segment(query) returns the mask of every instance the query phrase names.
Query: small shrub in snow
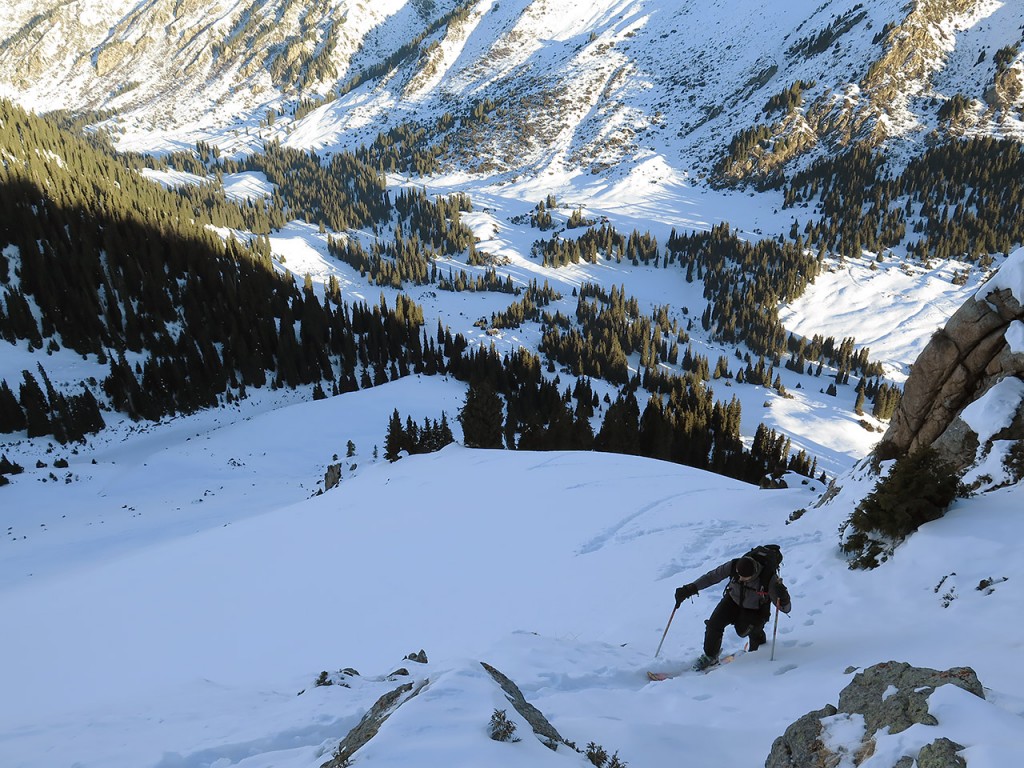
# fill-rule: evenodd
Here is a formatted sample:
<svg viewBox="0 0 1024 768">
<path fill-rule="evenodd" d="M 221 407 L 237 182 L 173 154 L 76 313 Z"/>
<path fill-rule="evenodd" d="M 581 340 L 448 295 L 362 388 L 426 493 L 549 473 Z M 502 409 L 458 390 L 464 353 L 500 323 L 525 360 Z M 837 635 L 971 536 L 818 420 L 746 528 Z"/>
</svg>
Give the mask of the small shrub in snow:
<svg viewBox="0 0 1024 768">
<path fill-rule="evenodd" d="M 521 740 L 514 736 L 516 729 L 515 723 L 507 719 L 506 710 L 499 710 L 495 709 L 491 717 L 490 724 L 490 735 L 493 740 L 504 742 L 517 742 Z"/>
<path fill-rule="evenodd" d="M 1018 483 L 1024 479 L 1024 440 L 1018 440 L 1009 448 L 1003 461 L 1004 466 L 1010 478 L 1012 483 Z"/>
<path fill-rule="evenodd" d="M 602 746 L 598 745 L 594 742 L 591 742 L 586 745 L 585 755 L 590 762 L 598 768 L 603 768 L 608 760 L 608 756 L 606 751 Z"/>
<path fill-rule="evenodd" d="M 841 548 L 850 558 L 850 568 L 873 568 L 888 559 L 897 545 L 924 523 L 941 518 L 961 490 L 959 478 L 938 456 L 934 450 L 927 448 L 896 461 L 888 475 L 877 483 L 872 492 L 862 500 L 843 526 Z"/>
<path fill-rule="evenodd" d="M 619 759 L 617 752 L 613 753 L 610 758 L 604 748 L 594 742 L 588 743 L 584 754 L 589 761 L 598 768 L 627 768 L 628 763 Z"/>
</svg>

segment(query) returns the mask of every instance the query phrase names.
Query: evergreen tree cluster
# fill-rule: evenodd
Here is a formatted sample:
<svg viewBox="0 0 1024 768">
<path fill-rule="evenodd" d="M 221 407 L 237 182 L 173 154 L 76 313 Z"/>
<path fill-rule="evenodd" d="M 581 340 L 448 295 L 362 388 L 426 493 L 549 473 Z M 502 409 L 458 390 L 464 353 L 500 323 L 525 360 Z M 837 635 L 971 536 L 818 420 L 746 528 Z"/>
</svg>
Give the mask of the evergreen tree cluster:
<svg viewBox="0 0 1024 768">
<path fill-rule="evenodd" d="M 558 383 L 543 376 L 539 358 L 523 349 L 501 359 L 492 348 L 482 348 L 459 359 L 453 374 L 470 383 L 465 404 L 459 416 L 467 446 L 529 450 L 596 450 L 645 456 L 701 468 L 755 484 L 772 485 L 788 470 L 812 477 L 818 466 L 802 450 L 792 455 L 790 440 L 761 425 L 750 450 L 745 449 L 740 434 L 740 403 L 734 396 L 728 404 L 716 401 L 711 389 L 691 374 L 660 378 L 661 392 L 651 396 L 642 415 L 635 394 L 641 382 L 635 376 L 608 405 L 595 435 L 591 422 L 597 415 L 600 403 L 587 376 L 578 376 L 573 387 L 559 391 Z"/>
<path fill-rule="evenodd" d="M 806 58 L 825 52 L 831 47 L 833 43 L 867 17 L 867 11 L 863 10 L 863 3 L 857 3 L 848 11 L 832 18 L 831 22 L 825 27 L 805 37 L 800 38 L 790 45 L 786 52 L 789 57 L 802 56 Z"/>
<path fill-rule="evenodd" d="M 443 412 L 439 421 L 425 418 L 422 426 L 416 424 L 410 417 L 406 418 L 404 425 L 397 409 L 395 409 L 389 421 L 384 443 L 384 457 L 391 462 L 397 461 L 403 451 L 410 455 L 435 452 L 455 441 L 447 419 L 447 414 Z"/>
<path fill-rule="evenodd" d="M 426 193 L 422 190 L 404 190 L 398 194 L 394 206 L 399 215 L 400 226 L 404 225 L 418 236 L 420 240 L 436 251 L 444 255 L 459 254 L 466 251 L 474 244 L 475 239 L 471 229 L 461 223 L 460 213 L 473 211 L 470 197 L 462 192 L 430 201 L 427 197 Z"/>
<path fill-rule="evenodd" d="M 820 376 L 823 362 L 836 369 L 835 379 L 841 384 L 848 383 L 851 373 L 867 377 L 879 377 L 884 374 L 881 364 L 870 360 L 870 349 L 865 347 L 855 351 L 855 337 L 846 337 L 838 344 L 833 336 L 825 337 L 817 333 L 810 339 L 790 334 L 787 340 L 787 349 L 790 356 L 786 364 L 787 368 L 801 374 L 809 372 L 813 363 L 818 363 L 815 375 Z"/>
<path fill-rule="evenodd" d="M 422 310 L 402 296 L 395 307 L 341 304 L 336 283 L 322 304 L 308 282 L 304 289 L 273 269 L 265 241 L 225 243 L 208 230 L 211 218 L 190 207 L 185 196 L 150 183 L 100 147 L 71 136 L 5 102 L 0 102 L 0 146 L 7 160 L 0 169 L 0 338 L 51 351 L 64 347 L 109 364 L 109 373 L 99 387 L 70 393 L 57 393 L 42 372 L 42 385 L 27 371 L 17 397 L 8 384 L 0 393 L 0 426 L 72 440 L 103 426 L 95 396 L 105 394 L 108 405 L 135 418 L 152 419 L 214 405 L 220 396 L 243 396 L 248 386 L 293 386 L 327 381 L 336 393 L 381 383 L 414 371 L 432 373 L 447 368 L 446 354 L 458 354 L 459 342 L 447 336 L 439 342 L 421 333 Z"/>
<path fill-rule="evenodd" d="M 750 450 L 744 448 L 740 435 L 740 403 L 734 396 L 728 403 L 715 400 L 711 390 L 693 376 L 675 377 L 665 393 L 652 395 L 641 413 L 634 394 L 628 389 L 611 404 L 594 441 L 597 450 L 647 456 L 703 469 L 755 484 L 773 486 L 785 472 L 791 471 L 813 477 L 816 470 L 816 460 L 812 461 L 803 450 L 791 456 L 791 440 L 760 424 Z"/>
<path fill-rule="evenodd" d="M 557 207 L 557 203 L 556 199 L 553 195 L 549 195 L 546 201 L 541 201 L 530 214 L 530 221 L 532 226 L 543 231 L 548 230 L 554 227 L 554 221 L 549 210 Z"/>
<path fill-rule="evenodd" d="M 592 219 L 585 217 L 581 209 L 577 208 L 572 211 L 566 223 L 566 229 L 572 229 L 584 227 L 588 228 L 593 226 L 596 222 Z"/>
<path fill-rule="evenodd" d="M 223 160 L 219 166 L 224 173 L 251 171 L 263 173 L 274 186 L 273 209 L 280 212 L 280 218 L 274 221 L 275 228 L 280 227 L 289 218 L 304 218 L 307 222 L 321 223 L 335 231 L 372 227 L 389 219 L 393 209 L 383 176 L 372 168 L 360 162 L 350 153 L 335 153 L 326 164 L 313 153 L 285 147 L 276 142 L 268 142 L 262 153 L 247 156 L 241 160 Z"/>
<path fill-rule="evenodd" d="M 26 430 L 28 437 L 52 435 L 62 444 L 72 441 L 80 441 L 88 434 L 99 432 L 105 425 L 99 404 L 92 392 L 83 385 L 81 393 L 67 395 L 56 390 L 43 368 L 40 364 L 38 370 L 43 385 L 28 371 L 24 371 L 17 398 L 7 382 L 0 380 L 0 433 L 8 433 Z"/>
<path fill-rule="evenodd" d="M 753 243 L 742 240 L 724 223 L 706 232 L 679 235 L 673 230 L 667 245 L 667 263 L 678 261 L 686 270 L 686 281 L 693 281 L 694 273 L 704 284 L 703 294 L 708 304 L 701 323 L 716 338 L 731 344 L 743 342 L 756 354 L 774 356 L 784 352 L 787 334 L 778 317 L 778 305 L 799 297 L 820 270 L 817 260 L 806 252 L 800 239 L 790 243 L 767 239 Z"/>
<path fill-rule="evenodd" d="M 640 233 L 634 230 L 628 237 L 623 235 L 607 224 L 603 224 L 598 229 L 590 228 L 578 238 L 574 239 L 555 236 L 548 240 L 541 240 L 534 243 L 532 250 L 533 256 L 540 259 L 545 267 L 557 268 L 582 262 L 597 263 L 600 257 L 620 263 L 625 259 L 636 265 L 642 264 L 658 266 L 659 252 L 657 241 L 650 233 Z"/>
<path fill-rule="evenodd" d="M 372 144 L 358 148 L 355 154 L 359 161 L 384 173 L 400 172 L 425 176 L 437 173 L 440 169 L 439 158 L 449 150 L 449 140 L 443 136 L 457 123 L 452 113 L 445 113 L 429 127 L 407 122 L 378 135 Z"/>
<path fill-rule="evenodd" d="M 451 268 L 447 275 L 437 275 L 436 285 L 439 289 L 454 292 L 470 291 L 475 292 L 493 292 L 517 295 L 522 291 L 514 285 L 510 275 L 503 280 L 498 276 L 495 268 L 486 269 L 483 275 L 478 274 L 472 275 L 463 270 L 454 275 Z"/>
<path fill-rule="evenodd" d="M 613 288 L 605 303 L 598 295 L 593 303 L 587 298 L 601 290 L 585 284 L 581 289 L 577 299 L 576 319 L 578 326 L 564 328 L 559 324 L 544 323 L 539 350 L 550 359 L 566 366 L 574 375 L 601 378 L 620 385 L 625 384 L 629 378 L 629 355 L 644 349 L 649 359 L 651 341 L 654 335 L 649 318 L 641 318 L 637 301 L 626 297 L 625 288 Z"/>
<path fill-rule="evenodd" d="M 873 386 L 869 384 L 865 391 L 865 396 L 873 402 L 872 415 L 876 418 L 882 420 L 891 419 L 902 398 L 902 391 L 895 385 L 885 382 L 881 382 L 876 379 Z"/>
<path fill-rule="evenodd" d="M 594 263 L 601 257 L 666 268 L 677 262 L 686 270 L 686 281 L 702 280 L 707 304 L 701 318 L 702 327 L 715 338 L 729 344 L 744 343 L 756 354 L 776 359 L 775 365 L 781 364 L 780 356 L 788 352 L 799 358 L 800 349 L 787 349 L 788 335 L 778 318 L 778 305 L 798 298 L 820 270 L 820 260 L 806 251 L 802 236 L 795 232 L 793 241 L 767 239 L 752 243 L 742 239 L 723 222 L 707 232 L 680 234 L 673 230 L 662 252 L 652 235 L 635 231 L 626 237 L 607 224 L 589 229 L 577 239 L 555 237 L 534 244 L 534 253 L 547 266 L 556 267 L 583 261 Z M 584 356 L 612 363 L 612 368 L 621 372 L 622 360 L 611 339 L 616 336 L 626 355 L 639 348 L 620 333 L 588 334 L 586 329 L 561 331 L 550 327 L 551 336 L 545 340 L 547 355 L 568 365 L 574 372 L 603 377 L 603 366 L 582 367 L 579 362 Z M 880 375 L 880 368 L 868 360 L 868 349 L 852 354 L 853 339 L 845 340 L 835 355 L 831 354 L 835 341 L 822 339 L 820 345 L 828 347 L 826 354 L 834 365 L 866 375 Z M 675 352 L 666 349 L 655 362 L 668 361 L 675 365 L 679 345 L 689 338 L 676 328 L 662 328 L 662 333 L 676 335 Z M 804 361 L 820 359 L 814 342 L 804 350 Z M 582 324 L 591 313 L 577 308 L 577 318 Z M 661 349 L 660 338 L 654 348 Z"/>
<path fill-rule="evenodd" d="M 884 156 L 861 144 L 840 155 L 822 159 L 792 178 L 785 190 L 786 205 L 791 207 L 818 200 L 822 216 L 815 222 L 808 222 L 803 229 L 808 243 L 849 258 L 859 257 L 864 249 L 878 253 L 904 243 L 918 258 L 959 258 L 987 262 L 989 253 L 1008 253 L 1024 240 L 1024 208 L 1018 203 L 1024 196 L 1024 151 L 1018 141 L 989 138 L 972 138 L 945 143 L 928 149 L 894 177 L 886 171 Z"/>
<path fill-rule="evenodd" d="M 369 81 L 383 77 L 414 57 L 421 55 L 421 47 L 424 42 L 442 30 L 452 27 L 457 28 L 466 22 L 475 3 L 475 0 L 464 0 L 458 3 L 448 12 L 439 17 L 427 26 L 422 32 L 415 36 L 382 61 L 356 74 L 337 89 L 336 96 L 341 97 Z"/>
<path fill-rule="evenodd" d="M 769 114 L 780 111 L 786 113 L 796 110 L 803 104 L 803 92 L 814 87 L 817 82 L 797 80 L 788 88 L 768 99 L 761 112 Z"/>
<path fill-rule="evenodd" d="M 436 285 L 439 289 L 457 292 L 465 291 L 496 292 L 512 294 L 520 293 L 508 275 L 503 279 L 498 276 L 495 268 L 486 269 L 483 274 L 471 274 L 461 269 L 456 272 L 450 267 L 446 275 L 436 265 L 437 253 L 424 245 L 416 233 L 407 238 L 399 231 L 392 242 L 375 242 L 368 252 L 355 238 L 347 237 L 328 237 L 328 253 L 355 269 L 372 284 L 400 289 L 408 283 L 419 285 Z"/>
<path fill-rule="evenodd" d="M 283 90 L 295 89 L 302 91 L 311 85 L 336 79 L 337 71 L 332 59 L 332 55 L 337 45 L 338 37 L 334 22 L 327 21 L 332 11 L 327 0 L 317 0 L 305 4 L 299 22 L 300 27 L 297 34 L 291 35 L 282 46 L 272 46 L 268 52 L 265 63 L 274 83 Z M 322 23 L 325 31 L 320 35 L 318 27 Z"/>
<path fill-rule="evenodd" d="M 551 301 L 558 301 L 563 297 L 545 281 L 543 287 L 539 286 L 535 279 L 528 286 L 522 299 L 509 305 L 504 311 L 492 313 L 491 322 L 491 328 L 518 328 L 526 321 L 540 322 L 543 318 L 542 309 L 549 305 Z"/>
</svg>

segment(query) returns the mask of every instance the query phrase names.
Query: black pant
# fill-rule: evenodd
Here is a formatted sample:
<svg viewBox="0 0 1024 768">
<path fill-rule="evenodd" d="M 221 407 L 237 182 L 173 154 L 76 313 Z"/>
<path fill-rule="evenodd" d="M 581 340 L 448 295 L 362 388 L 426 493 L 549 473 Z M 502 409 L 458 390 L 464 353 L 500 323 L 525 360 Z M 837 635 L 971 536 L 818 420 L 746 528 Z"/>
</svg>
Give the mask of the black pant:
<svg viewBox="0 0 1024 768">
<path fill-rule="evenodd" d="M 767 640 L 763 628 L 770 618 L 771 608 L 767 603 L 757 609 L 744 609 L 726 594 L 715 608 L 710 618 L 705 622 L 706 628 L 704 643 L 704 652 L 708 657 L 717 658 L 721 651 L 724 629 L 733 624 L 739 637 L 749 637 L 749 650 L 753 651 Z"/>
</svg>

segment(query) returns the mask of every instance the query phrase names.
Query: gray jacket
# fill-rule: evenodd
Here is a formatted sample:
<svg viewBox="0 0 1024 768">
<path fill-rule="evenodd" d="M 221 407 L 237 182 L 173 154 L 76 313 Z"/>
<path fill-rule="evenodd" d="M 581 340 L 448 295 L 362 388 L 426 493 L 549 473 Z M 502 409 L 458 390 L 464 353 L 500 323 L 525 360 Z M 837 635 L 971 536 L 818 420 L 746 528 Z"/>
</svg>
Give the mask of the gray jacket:
<svg viewBox="0 0 1024 768">
<path fill-rule="evenodd" d="M 741 582 L 735 575 L 735 565 L 738 558 L 726 562 L 708 572 L 694 581 L 691 586 L 698 591 L 718 583 L 728 578 L 729 582 L 724 593 L 744 609 L 757 610 L 766 604 L 774 605 L 778 603 L 781 611 L 788 614 L 792 608 L 790 596 L 781 578 L 776 574 L 770 578 L 766 590 L 761 591 L 761 566 L 758 562 L 758 570 L 748 582 Z"/>
</svg>

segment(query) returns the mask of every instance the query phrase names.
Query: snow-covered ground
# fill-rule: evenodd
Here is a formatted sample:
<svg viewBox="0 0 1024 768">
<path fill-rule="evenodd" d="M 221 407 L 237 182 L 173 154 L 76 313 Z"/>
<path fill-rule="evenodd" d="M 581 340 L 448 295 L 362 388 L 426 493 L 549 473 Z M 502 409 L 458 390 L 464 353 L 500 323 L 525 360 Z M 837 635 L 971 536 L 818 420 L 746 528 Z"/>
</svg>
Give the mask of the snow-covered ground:
<svg viewBox="0 0 1024 768">
<path fill-rule="evenodd" d="M 608 454 L 475 451 L 457 446 L 390 464 L 371 457 L 394 406 L 418 420 L 458 408 L 463 388 L 442 378 L 414 378 L 318 402 L 258 402 L 142 428 L 116 427 L 102 443 L 75 453 L 22 442 L 18 454 L 42 459 L 0 491 L 7 530 L 0 547 L 0 659 L 0 756 L 8 768 L 315 768 L 379 696 L 410 678 L 426 685 L 355 758 L 363 765 L 589 765 L 580 754 L 542 747 L 478 663 L 483 660 L 510 676 L 562 734 L 581 748 L 593 741 L 635 768 L 676 764 L 761 766 L 775 737 L 804 713 L 836 701 L 853 668 L 893 659 L 935 668 L 972 665 L 986 688 L 988 704 L 956 690 L 931 697 L 938 727 L 917 726 L 897 736 L 881 735 L 872 766 L 943 734 L 964 745 L 971 768 L 1011 766 L 1024 749 L 1022 641 L 1012 618 L 1021 614 L 1020 490 L 1005 490 L 958 502 L 945 518 L 924 527 L 876 572 L 850 572 L 837 552 L 836 530 L 865 483 L 850 476 L 840 499 L 824 509 L 810 509 L 821 487 L 765 492 L 721 477 L 666 463 Z M 768 646 L 710 674 L 648 683 L 646 670 L 683 671 L 699 652 L 704 621 L 720 594 L 712 587 L 677 610 L 659 659 L 653 658 L 673 607 L 673 589 L 759 542 L 779 542 L 795 609 L 780 619 L 774 662 Z M 505 709 L 523 741 L 503 744 L 489 739 L 489 718 Z M 313 496 L 336 453 L 345 466 L 339 488 Z M 348 685 L 314 686 L 321 670 Z M 425 666 L 403 657 L 422 648 L 429 656 Z M 837 723 L 830 739 L 849 738 Z M 404 666 L 412 678 L 390 676 Z M 727 649 L 743 642 L 727 634 Z"/>
<path fill-rule="evenodd" d="M 514 679 L 568 740 L 599 743 L 632 766 L 756 766 L 792 719 L 835 700 L 853 668 L 891 659 L 940 668 L 970 664 L 987 687 L 989 705 L 946 690 L 931 698 L 940 725 L 880 738 L 869 768 L 942 734 L 964 745 L 971 768 L 1013 765 L 1023 751 L 1024 675 L 1020 668 L 1020 490 L 1009 489 L 958 502 L 947 517 L 922 529 L 879 571 L 853 574 L 837 554 L 837 529 L 868 485 L 848 474 L 885 426 L 853 414 L 853 386 L 828 397 L 826 380 L 778 369 L 789 398 L 759 387 L 712 382 L 719 399 L 740 398 L 747 439 L 761 422 L 785 433 L 847 487 L 829 507 L 812 509 L 823 488 L 815 482 L 771 493 L 681 466 L 604 454 L 482 452 L 458 447 L 388 465 L 379 458 L 392 409 L 419 422 L 446 413 L 454 431 L 466 387 L 449 379 L 416 377 L 314 403 L 307 392 L 255 391 L 230 407 L 155 424 L 118 422 L 82 447 L 4 435 L 0 451 L 27 468 L 0 491 L 0 617 L 0 768 L 309 768 L 318 767 L 405 665 L 425 689 L 393 717 L 355 762 L 381 766 L 586 764 L 575 752 L 542 748 L 519 721 L 521 742 L 502 745 L 486 737 L 492 710 L 511 708 L 477 663 L 486 660 Z M 517 285 L 547 281 L 565 296 L 550 309 L 574 312 L 573 289 L 586 282 L 625 287 L 646 313 L 665 304 L 679 321 L 699 316 L 705 299 L 680 271 L 607 262 L 546 271 L 528 253 L 543 233 L 516 222 L 552 193 L 560 223 L 577 207 L 627 233 L 706 230 L 723 221 L 750 239 L 787 233 L 795 218 L 778 193 L 711 191 L 694 182 L 694 155 L 760 119 L 763 101 L 797 78 L 852 84 L 878 49 L 872 38 L 904 3 L 872 3 L 868 21 L 843 37 L 848 54 L 783 71 L 760 92 L 730 92 L 776 65 L 778 40 L 812 37 L 855 4 L 821 5 L 811 16 L 801 3 L 690 4 L 668 14 L 657 3 L 602 0 L 597 4 L 487 3 L 438 43 L 436 77 L 370 84 L 297 120 L 264 121 L 281 96 L 269 88 L 232 87 L 226 77 L 153 99 L 159 114 L 126 116 L 114 134 L 120 148 L 161 153 L 210 141 L 227 157 L 260 150 L 264 140 L 329 152 L 356 146 L 408 116 L 427 121 L 527 62 L 527 72 L 571 72 L 578 99 L 564 112 L 565 129 L 504 176 L 391 179 L 392 185 L 470 194 L 475 208 L 464 219 Z M 836 263 L 780 316 L 792 333 L 858 338 L 899 382 L 930 336 L 985 278 L 953 261 L 908 267 L 892 260 Z M 761 650 L 709 675 L 648 684 L 647 669 L 681 671 L 699 653 L 703 624 L 718 596 L 712 588 L 678 610 L 657 660 L 676 586 L 766 540 L 781 543 L 795 611 L 780 621 L 775 662 Z M 327 233 L 295 221 L 270 237 L 279 268 L 318 285 L 336 277 L 347 301 L 394 302 L 396 291 L 369 285 L 327 253 Z M 539 342 L 537 326 L 489 333 L 478 325 L 516 298 L 497 294 L 449 294 L 427 286 L 406 290 L 424 309 L 428 329 L 440 321 L 471 340 L 507 351 Z M 948 35 L 958 43 L 934 84 L 938 95 L 975 92 L 979 50 L 1013 42 L 1021 11 L 1012 4 L 987 2 Z M 412 7 L 390 0 L 344 17 L 349 42 L 362 44 L 367 61 L 388 56 L 416 25 Z M 13 387 L 41 361 L 54 383 L 104 377 L 107 367 L 64 351 L 42 356 L 0 340 L 0 376 Z M 2 91 L 42 110 L 93 79 L 95 62 L 54 33 L 45 40 L 53 67 L 78 61 L 60 79 Z M 140 37 L 139 17 L 93 3 L 85 49 Z M 246 200 L 274 191 L 262 174 L 226 175 L 226 195 Z M 659 64 L 683 45 L 694 64 L 662 91 Z M 7 36 L 40 13 L 34 1 L 18 0 L 0 26 Z M 594 174 L 603 157 L 580 158 L 624 138 L 626 161 Z M 346 686 L 313 686 L 320 672 L 356 667 Z M 153 48 L 136 64 L 146 84 L 166 63 Z M 319 496 L 327 464 L 342 463 L 342 486 Z M 694 349 L 712 362 L 735 351 L 695 337 Z M 203 183 L 198 175 L 145 172 L 166 185 Z M 703 122 L 711 106 L 724 106 L 730 122 Z M 995 416 L 979 408 L 969 414 L 979 431 Z M 431 660 L 424 666 L 402 658 L 422 647 Z M 1020 121 L 1005 115 L 1002 131 L 1020 136 Z M 474 271 L 462 259 L 438 267 Z M 850 738 L 837 723 L 831 741 Z"/>
<path fill-rule="evenodd" d="M 824 487 L 812 482 L 783 491 L 764 491 L 695 470 L 640 458 L 597 454 L 447 450 L 390 464 L 379 459 L 391 410 L 420 422 L 447 414 L 456 434 L 465 385 L 439 377 L 411 377 L 377 388 L 312 402 L 308 392 L 258 391 L 229 407 L 155 424 L 116 422 L 87 445 L 67 448 L 11 435 L 0 448 L 27 468 L 0 491 L 6 531 L 0 550 L 0 610 L 8 630 L 0 635 L 0 751 L 3 766 L 105 768 L 311 768 L 320 765 L 378 697 L 406 679 L 390 674 L 403 666 L 423 688 L 355 758 L 369 765 L 588 765 L 574 752 L 540 746 L 478 663 L 483 660 L 510 676 L 565 737 L 582 747 L 593 741 L 631 765 L 761 765 L 774 740 L 794 718 L 836 700 L 853 669 L 892 659 L 930 667 L 974 666 L 987 689 L 988 704 L 945 690 L 931 699 L 940 725 L 879 738 L 872 766 L 943 734 L 965 746 L 971 768 L 1009 765 L 1024 747 L 1020 641 L 1011 619 L 1020 614 L 1019 489 L 959 501 L 946 518 L 923 528 L 877 572 L 850 572 L 838 554 L 836 530 L 869 485 L 847 473 L 878 436 L 857 425 L 850 406 L 782 370 L 790 400 L 747 385 L 720 389 L 743 399 L 747 435 L 760 419 L 787 431 L 834 475 L 844 475 L 844 493 L 826 508 L 812 508 Z M 648 684 L 646 670 L 684 671 L 700 650 L 704 622 L 718 596 L 712 588 L 677 611 L 659 659 L 653 657 L 673 607 L 674 588 L 759 542 L 781 543 L 795 609 L 780 621 L 774 662 L 765 648 L 711 674 Z M 936 326 L 960 299 L 978 292 L 976 280 L 958 290 L 942 274 L 908 285 L 901 270 L 848 266 L 824 277 L 787 313 L 793 327 L 843 317 L 828 332 L 883 331 L 888 321 L 896 329 L 911 307 L 936 306 Z M 511 223 L 527 202 L 495 196 L 466 217 L 519 283 L 542 276 L 567 294 L 584 280 L 627 285 L 646 307 L 702 301 L 695 288 L 670 271 L 605 263 L 545 272 L 523 255 L 531 232 Z M 282 269 L 321 280 L 337 275 L 349 300 L 377 301 L 380 294 L 328 257 L 324 233 L 295 222 L 271 238 Z M 415 290 L 429 316 L 468 332 L 507 298 Z M 53 380 L 79 377 L 94 364 L 61 351 L 43 360 Z M 487 737 L 495 709 L 506 709 L 524 740 L 504 745 Z M 1 373 L 12 381 L 37 358 L 8 345 L 0 355 Z M 510 348 L 537 340 L 526 328 L 485 339 Z M 893 298 L 876 309 L 857 299 L 865 281 Z M 342 486 L 318 496 L 328 463 L 342 463 Z M 923 340 L 910 333 L 888 347 L 898 362 Z M 980 432 L 1004 410 L 994 405 L 969 414 Z M 839 721 L 829 731 L 830 744 L 852 738 Z M 314 686 L 322 670 L 346 685 Z M 423 648 L 430 661 L 424 666 L 403 657 Z"/>
</svg>

